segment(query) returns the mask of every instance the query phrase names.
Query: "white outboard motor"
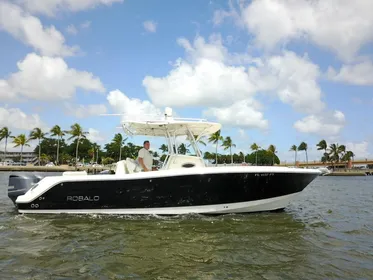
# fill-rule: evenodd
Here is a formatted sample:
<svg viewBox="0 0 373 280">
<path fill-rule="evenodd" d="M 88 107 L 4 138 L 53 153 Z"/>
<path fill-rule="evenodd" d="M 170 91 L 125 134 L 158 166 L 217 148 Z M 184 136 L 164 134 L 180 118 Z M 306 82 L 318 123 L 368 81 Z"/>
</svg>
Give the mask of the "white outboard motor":
<svg viewBox="0 0 373 280">
<path fill-rule="evenodd" d="M 8 196 L 13 202 L 16 205 L 15 201 L 19 195 L 23 195 L 24 194 L 35 184 L 41 180 L 44 176 L 38 174 L 30 173 L 22 173 L 18 174 L 12 174 L 9 176 L 8 191 Z"/>
</svg>

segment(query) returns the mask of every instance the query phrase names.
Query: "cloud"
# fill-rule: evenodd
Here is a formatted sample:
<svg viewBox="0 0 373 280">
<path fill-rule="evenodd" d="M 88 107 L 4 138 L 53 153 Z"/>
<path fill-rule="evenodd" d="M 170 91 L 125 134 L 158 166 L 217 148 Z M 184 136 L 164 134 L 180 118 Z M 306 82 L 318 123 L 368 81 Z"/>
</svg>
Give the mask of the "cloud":
<svg viewBox="0 0 373 280">
<path fill-rule="evenodd" d="M 270 50 L 281 44 L 285 44 L 293 40 L 305 39 L 320 47 L 331 51 L 338 55 L 338 57 L 346 61 L 352 60 L 362 47 L 372 41 L 373 37 L 373 14 L 369 11 L 373 10 L 373 2 L 369 0 L 352 1 L 346 0 L 342 0 L 337 2 L 333 0 L 316 0 L 314 1 L 302 0 L 295 1 L 291 0 L 254 0 L 244 7 L 242 3 L 238 9 L 231 6 L 228 11 L 224 11 L 220 10 L 215 13 L 214 18 L 215 24 L 219 24 L 227 18 L 233 18 L 239 26 L 245 25 L 248 31 L 255 36 L 255 40 L 258 46 Z"/>
<path fill-rule="evenodd" d="M 363 159 L 371 157 L 371 155 L 369 152 L 369 144 L 367 141 L 363 141 L 359 143 L 349 142 L 347 142 L 345 146 L 346 146 L 346 150 L 352 151 L 355 155 L 355 160 L 358 159 Z"/>
<path fill-rule="evenodd" d="M 373 65 L 371 61 L 366 61 L 361 63 L 350 65 L 343 65 L 337 74 L 335 69 L 329 66 L 327 73 L 327 77 L 331 80 L 338 82 L 342 82 L 355 85 L 362 85 L 360 86 L 369 85 L 373 85 Z"/>
<path fill-rule="evenodd" d="M 209 116 L 215 117 L 217 121 L 224 125 L 236 127 L 247 128 L 258 128 L 263 130 L 268 128 L 268 120 L 265 120 L 263 113 L 259 111 L 260 106 L 257 102 L 253 100 L 248 99 L 246 100 L 237 102 L 232 105 L 228 107 L 220 108 L 210 108 L 204 111 L 204 115 Z"/>
<path fill-rule="evenodd" d="M 76 46 L 70 47 L 65 45 L 65 38 L 54 26 L 44 27 L 43 26 L 39 19 L 23 11 L 17 6 L 8 2 L 0 1 L 0 30 L 4 30 L 10 34 L 15 38 L 30 46 L 43 55 L 52 56 L 72 56 L 80 49 Z M 45 3 L 49 1 L 41 1 Z"/>
<path fill-rule="evenodd" d="M 302 119 L 295 122 L 293 127 L 298 131 L 304 133 L 312 134 L 324 137 L 332 137 L 337 136 L 345 125 L 345 117 L 341 111 L 337 111 L 337 110 L 332 113 L 326 113 L 318 115 L 310 115 Z"/>
<path fill-rule="evenodd" d="M 106 114 L 107 110 L 106 106 L 104 104 L 100 104 L 80 105 L 74 105 L 67 103 L 65 105 L 65 113 L 68 115 L 73 116 L 77 118 L 85 118 L 93 116 L 97 116 L 101 114 Z"/>
<path fill-rule="evenodd" d="M 148 32 L 155 33 L 157 29 L 157 23 L 153 21 L 146 21 L 142 23 L 144 24 L 143 25 L 146 31 Z"/>
<path fill-rule="evenodd" d="M 37 14 L 41 14 L 46 15 L 52 17 L 56 16 L 57 12 L 61 12 L 65 11 L 76 12 L 91 9 L 96 7 L 100 5 L 104 5 L 108 6 L 116 3 L 120 3 L 124 0 L 49 0 L 45 1 L 35 0 L 16 0 L 16 2 L 22 5 L 26 9 L 32 13 Z"/>
<path fill-rule="evenodd" d="M 239 26 L 244 27 L 244 22 L 239 11 L 244 9 L 244 1 L 237 1 L 238 3 L 238 7 L 236 8 L 231 0 L 229 0 L 228 3 L 229 9 L 228 11 L 221 9 L 217 10 L 214 12 L 213 21 L 214 25 L 218 26 L 218 25 L 222 24 L 224 20 L 228 18 L 232 18 L 234 20 L 235 24 Z"/>
<path fill-rule="evenodd" d="M 119 90 L 115 90 L 108 93 L 107 99 L 112 108 L 115 113 L 120 114 L 124 114 L 123 118 L 130 117 L 143 118 L 149 119 L 149 117 L 162 114 L 161 110 L 159 109 L 150 102 L 146 100 L 142 100 L 135 98 L 131 98 L 127 97 L 124 93 Z"/>
<path fill-rule="evenodd" d="M 238 65 L 247 64 L 253 62 L 253 57 L 246 53 L 230 53 L 227 48 L 223 44 L 223 40 L 220 34 L 213 33 L 215 34 L 210 35 L 207 42 L 203 37 L 197 36 L 192 43 L 184 37 L 177 38 L 177 43 L 184 48 L 187 56 L 187 60 L 194 64 L 197 63 L 201 59 L 208 59 L 213 61 L 222 62 L 229 65 Z"/>
<path fill-rule="evenodd" d="M 224 47 L 220 35 L 213 34 L 207 43 L 202 37 L 197 36 L 193 44 L 184 38 L 179 38 L 178 42 L 186 51 L 186 59 L 178 58 L 173 65 L 173 69 L 164 77 L 146 76 L 142 82 L 152 102 L 157 106 L 162 105 L 176 107 L 201 106 L 211 107 L 204 112 L 210 116 L 215 116 L 218 120 L 228 124 L 240 125 L 242 127 L 255 127 L 265 129 L 269 126 L 257 105 L 256 96 L 263 93 L 271 93 L 283 102 L 290 105 L 296 110 L 303 113 L 315 114 L 321 112 L 326 106 L 321 100 L 322 93 L 317 81 L 320 75 L 319 67 L 311 62 L 306 55 L 301 57 L 291 51 L 283 51 L 280 55 L 255 58 L 243 53 L 231 53 Z M 236 110 L 240 111 L 240 120 L 236 119 Z"/>
<path fill-rule="evenodd" d="M 71 98 L 75 93 L 78 88 L 88 91 L 99 92 L 104 92 L 105 90 L 99 78 L 95 77 L 91 73 L 70 68 L 62 58 L 55 58 L 44 56 L 40 56 L 34 53 L 30 53 L 23 60 L 17 63 L 19 71 L 10 75 L 9 79 L 5 80 L 0 80 L 0 97 L 5 99 L 14 98 L 20 95 L 29 99 L 50 101 L 55 100 L 62 100 Z"/>
<path fill-rule="evenodd" d="M 283 103 L 289 104 L 294 108 L 300 112 L 311 113 L 316 113 L 321 111 L 325 108 L 325 104 L 321 100 L 321 90 L 317 82 L 320 75 L 319 67 L 310 61 L 307 56 L 300 57 L 293 52 L 287 51 L 283 51 L 281 55 L 271 56 L 267 58 L 257 60 L 258 67 L 250 67 L 249 72 L 251 80 L 256 84 L 257 90 L 264 91 L 273 91 Z"/>
<path fill-rule="evenodd" d="M 236 99 L 241 100 L 254 94 L 256 89 L 247 74 L 244 67 L 238 67 L 227 65 L 230 56 L 222 44 L 220 40 L 214 40 L 214 37 L 210 38 L 210 43 L 206 44 L 204 38 L 196 37 L 193 47 L 186 38 L 179 38 L 178 43 L 185 49 L 189 61 L 179 58 L 173 66 L 175 66 L 166 77 L 159 78 L 151 76 L 146 76 L 142 82 L 145 87 L 149 96 L 154 104 L 158 106 L 162 105 L 175 107 L 186 106 L 218 106 L 224 104 L 231 105 Z"/>
<path fill-rule="evenodd" d="M 48 126 L 43 122 L 38 114 L 29 114 L 24 113 L 21 109 L 17 108 L 9 108 L 0 107 L 0 127 L 7 126 L 11 129 L 16 129 L 25 130 L 29 131 L 35 127 L 38 127 L 47 130 Z"/>
<path fill-rule="evenodd" d="M 238 129 L 238 134 L 241 139 L 247 139 L 248 137 L 248 136 L 245 131 L 244 129 Z"/>
<path fill-rule="evenodd" d="M 72 24 L 71 24 L 66 28 L 66 32 L 72 35 L 76 35 L 78 32 L 78 31 L 74 25 Z"/>
<path fill-rule="evenodd" d="M 83 22 L 80 26 L 82 29 L 86 29 L 90 27 L 91 25 L 91 21 L 87 21 Z"/>
<path fill-rule="evenodd" d="M 101 143 L 105 141 L 105 137 L 97 130 L 92 128 L 89 128 L 88 131 L 87 139 L 94 143 Z"/>
</svg>

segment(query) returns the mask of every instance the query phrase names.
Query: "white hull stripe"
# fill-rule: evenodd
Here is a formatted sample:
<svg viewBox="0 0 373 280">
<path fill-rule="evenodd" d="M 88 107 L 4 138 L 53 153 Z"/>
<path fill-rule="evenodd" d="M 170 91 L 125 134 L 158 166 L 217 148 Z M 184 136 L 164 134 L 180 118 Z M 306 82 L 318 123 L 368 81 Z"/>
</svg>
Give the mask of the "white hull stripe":
<svg viewBox="0 0 373 280">
<path fill-rule="evenodd" d="M 173 215 L 194 213 L 205 214 L 216 214 L 241 213 L 268 211 L 285 208 L 299 193 L 295 193 L 288 195 L 266 199 L 247 202 L 234 203 L 199 206 L 177 207 L 151 208 L 115 209 L 68 209 L 34 210 L 19 210 L 19 213 L 29 214 L 27 213 L 52 214 L 120 214 L 124 215 L 129 214 L 138 215 L 142 214 L 149 215 Z"/>
</svg>

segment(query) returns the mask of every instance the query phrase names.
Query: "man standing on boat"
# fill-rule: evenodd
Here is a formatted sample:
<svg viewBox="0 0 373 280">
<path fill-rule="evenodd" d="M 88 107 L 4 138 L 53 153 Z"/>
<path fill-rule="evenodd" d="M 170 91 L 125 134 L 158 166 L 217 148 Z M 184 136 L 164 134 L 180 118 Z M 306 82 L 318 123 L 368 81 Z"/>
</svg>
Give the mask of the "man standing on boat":
<svg viewBox="0 0 373 280">
<path fill-rule="evenodd" d="M 138 159 L 137 159 L 144 172 L 151 171 L 152 171 L 153 157 L 151 153 L 149 152 L 150 144 L 150 143 L 147 139 L 143 144 L 143 148 L 140 149 L 138 153 Z"/>
</svg>

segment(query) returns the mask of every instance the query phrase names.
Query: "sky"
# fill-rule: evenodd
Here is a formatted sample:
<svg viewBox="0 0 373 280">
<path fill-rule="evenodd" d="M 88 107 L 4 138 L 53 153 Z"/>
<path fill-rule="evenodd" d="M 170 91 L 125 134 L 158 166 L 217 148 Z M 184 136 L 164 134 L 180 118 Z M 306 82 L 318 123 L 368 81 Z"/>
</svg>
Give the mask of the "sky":
<svg viewBox="0 0 373 280">
<path fill-rule="evenodd" d="M 182 1 L 160 0 L 151 1 L 105 0 L 0 0 L 0 127 L 8 126 L 13 135 L 30 132 L 35 126 L 47 130 L 57 124 L 66 130 L 77 121 L 89 134 L 88 138 L 102 145 L 111 141 L 115 133 L 119 133 L 120 116 L 102 116 L 102 114 L 149 115 L 161 113 L 167 107 L 171 107 L 177 116 L 189 118 L 202 118 L 222 124 L 222 136 L 231 136 L 236 146 L 232 152 L 250 153 L 250 145 L 254 142 L 264 148 L 275 144 L 281 161 L 294 160 L 289 148 L 304 141 L 309 145 L 309 160 L 318 160 L 321 156 L 315 145 L 324 138 L 328 143 L 344 144 L 359 158 L 373 158 L 373 133 L 371 121 L 373 117 L 373 13 L 373 2 L 369 0 L 340 0 L 336 6 L 336 0 L 282 0 Z M 154 151 L 163 143 L 163 139 L 151 139 Z M 127 140 L 141 146 L 143 138 L 131 138 Z M 214 145 L 208 144 L 203 150 L 214 151 Z M 10 144 L 8 150 L 19 150 Z M 35 140 L 26 150 L 36 146 Z M 301 152 L 299 160 L 306 160 Z M 229 153 L 220 148 L 219 153 Z"/>
</svg>

